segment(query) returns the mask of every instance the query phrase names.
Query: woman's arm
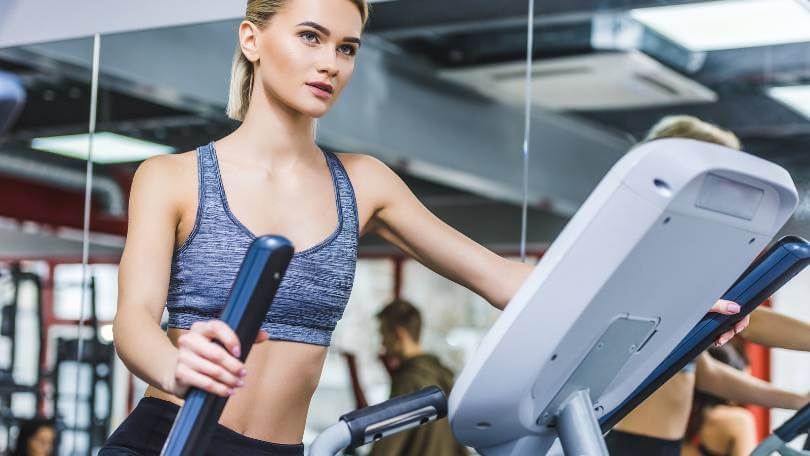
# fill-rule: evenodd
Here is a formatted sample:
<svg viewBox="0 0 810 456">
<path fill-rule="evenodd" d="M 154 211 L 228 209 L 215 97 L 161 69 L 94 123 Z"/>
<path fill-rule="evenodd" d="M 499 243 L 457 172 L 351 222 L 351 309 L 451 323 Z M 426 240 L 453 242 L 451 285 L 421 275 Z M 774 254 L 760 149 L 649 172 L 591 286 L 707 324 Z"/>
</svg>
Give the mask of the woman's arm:
<svg viewBox="0 0 810 456">
<path fill-rule="evenodd" d="M 769 347 L 805 351 L 810 351 L 810 324 L 782 314 L 765 307 L 759 307 L 752 312 L 750 324 L 741 334 L 746 340 Z"/>
<path fill-rule="evenodd" d="M 189 386 L 195 386 L 224 396 L 239 383 L 239 373 L 244 365 L 210 340 L 216 338 L 231 350 L 238 348 L 238 340 L 230 329 L 221 321 L 213 321 L 198 325 L 178 339 L 179 349 L 172 344 L 159 325 L 166 301 L 171 263 L 179 214 L 178 196 L 189 189 L 182 188 L 184 181 L 176 176 L 186 170 L 178 169 L 177 157 L 166 156 L 153 158 L 143 163 L 136 172 L 130 194 L 127 237 L 119 268 L 119 282 L 118 305 L 113 327 L 116 350 L 127 367 L 137 376 L 153 386 L 179 396 L 183 396 Z"/>
<path fill-rule="evenodd" d="M 379 160 L 363 155 L 354 155 L 351 160 L 356 161 L 356 186 L 362 186 L 375 198 L 373 210 L 366 232 L 374 232 L 393 244 L 432 270 L 480 295 L 494 306 L 502 310 L 532 270 L 532 265 L 505 259 L 485 248 L 448 225 L 430 212 L 415 196 L 399 176 Z M 497 223 L 497 221 L 481 219 L 481 223 Z"/>
<path fill-rule="evenodd" d="M 757 405 L 772 408 L 778 408 L 798 410 L 810 401 L 810 395 L 802 395 L 780 389 L 771 384 L 722 363 L 703 353 L 697 358 L 696 377 L 696 388 L 701 391 L 719 397 L 739 403 Z"/>
</svg>

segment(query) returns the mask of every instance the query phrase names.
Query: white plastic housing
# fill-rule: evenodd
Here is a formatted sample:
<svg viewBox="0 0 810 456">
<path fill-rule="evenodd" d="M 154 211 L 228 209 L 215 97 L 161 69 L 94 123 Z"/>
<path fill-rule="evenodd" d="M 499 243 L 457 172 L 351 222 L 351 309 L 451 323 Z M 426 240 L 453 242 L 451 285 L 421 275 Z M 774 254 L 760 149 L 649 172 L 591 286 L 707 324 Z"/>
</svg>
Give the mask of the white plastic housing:
<svg viewBox="0 0 810 456">
<path fill-rule="evenodd" d="M 536 420 L 613 319 L 623 315 L 659 320 L 656 333 L 641 350 L 633 355 L 600 397 L 592 397 L 606 412 L 612 410 L 644 380 L 728 288 L 791 216 L 797 204 L 797 192 L 789 174 L 781 167 L 748 154 L 712 144 L 685 139 L 661 139 L 638 146 L 615 164 L 564 229 L 480 344 L 477 353 L 461 373 L 449 398 L 449 418 L 457 439 L 487 455 L 545 454 L 557 437 L 554 429 L 536 424 Z"/>
</svg>

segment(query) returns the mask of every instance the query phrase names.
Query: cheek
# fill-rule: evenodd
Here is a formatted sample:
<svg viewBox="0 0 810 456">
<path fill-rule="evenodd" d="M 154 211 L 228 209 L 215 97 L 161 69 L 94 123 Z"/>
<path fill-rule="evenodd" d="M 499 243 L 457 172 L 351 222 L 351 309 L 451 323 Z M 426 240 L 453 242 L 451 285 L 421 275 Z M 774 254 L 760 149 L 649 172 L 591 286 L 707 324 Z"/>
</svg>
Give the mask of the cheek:
<svg viewBox="0 0 810 456">
<path fill-rule="evenodd" d="M 266 40 L 263 47 L 262 64 L 262 74 L 264 82 L 273 86 L 280 84 L 295 82 L 290 77 L 300 74 L 300 67 L 304 65 L 308 53 L 304 52 L 303 46 L 296 42 L 295 39 L 285 39 L 270 41 Z"/>
<path fill-rule="evenodd" d="M 354 68 L 354 60 L 343 63 L 340 67 L 340 72 L 339 70 L 340 78 L 340 85 L 339 90 L 342 91 L 350 81 L 353 74 Z"/>
</svg>

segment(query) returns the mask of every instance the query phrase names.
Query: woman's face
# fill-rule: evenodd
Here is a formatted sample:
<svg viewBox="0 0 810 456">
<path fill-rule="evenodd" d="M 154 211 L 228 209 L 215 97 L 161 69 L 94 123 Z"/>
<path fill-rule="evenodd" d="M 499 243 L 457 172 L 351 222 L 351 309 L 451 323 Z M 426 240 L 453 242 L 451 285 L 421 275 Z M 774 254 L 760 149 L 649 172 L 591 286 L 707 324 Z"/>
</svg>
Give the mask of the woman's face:
<svg viewBox="0 0 810 456">
<path fill-rule="evenodd" d="M 53 444 L 55 436 L 54 429 L 49 426 L 40 426 L 28 441 L 27 450 L 27 454 L 33 456 L 49 456 L 53 454 Z"/>
<path fill-rule="evenodd" d="M 316 118 L 323 116 L 333 104 L 350 79 L 354 69 L 355 55 L 359 49 L 362 24 L 360 13 L 356 5 L 348 0 L 290 0 L 284 8 L 271 18 L 267 26 L 256 35 L 255 48 L 258 59 L 256 84 L 261 84 L 267 96 L 277 99 L 295 111 Z"/>
</svg>

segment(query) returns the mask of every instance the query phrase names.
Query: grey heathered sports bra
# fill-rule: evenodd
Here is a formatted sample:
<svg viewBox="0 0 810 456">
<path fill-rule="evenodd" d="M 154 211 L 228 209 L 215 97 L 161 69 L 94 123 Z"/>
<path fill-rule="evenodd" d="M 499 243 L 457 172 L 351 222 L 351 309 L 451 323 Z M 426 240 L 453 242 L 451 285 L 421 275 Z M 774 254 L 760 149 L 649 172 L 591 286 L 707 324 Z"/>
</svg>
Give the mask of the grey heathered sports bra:
<svg viewBox="0 0 810 456">
<path fill-rule="evenodd" d="M 325 151 L 324 155 L 333 180 L 338 219 L 337 227 L 332 234 L 318 244 L 294 254 L 268 313 L 262 325 L 272 339 L 300 342 L 325 346 L 329 345 L 332 332 L 342 315 L 351 293 L 356 265 L 359 228 L 355 195 L 347 173 L 339 160 L 333 153 Z M 197 148 L 199 187 L 196 220 L 189 237 L 173 256 L 167 300 L 170 328 L 188 328 L 195 322 L 219 317 L 224 306 L 247 248 L 255 237 L 230 211 L 222 183 L 213 142 Z"/>
</svg>

